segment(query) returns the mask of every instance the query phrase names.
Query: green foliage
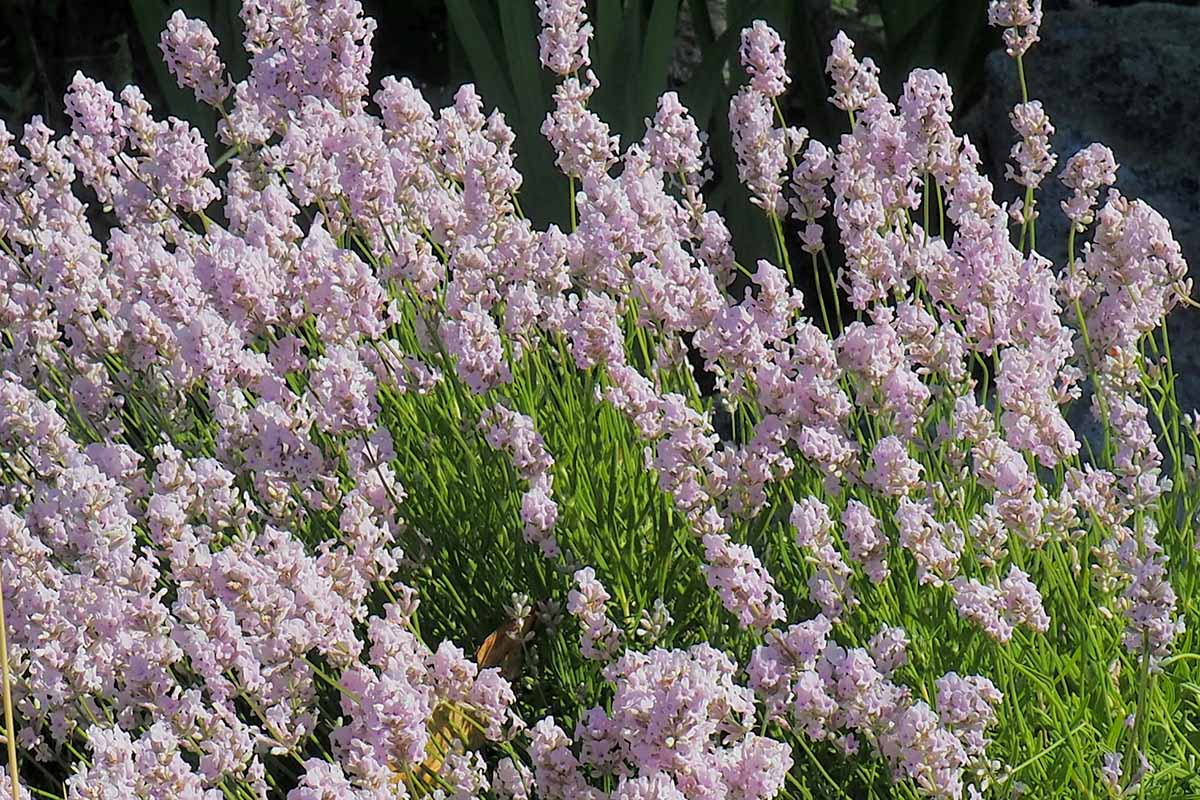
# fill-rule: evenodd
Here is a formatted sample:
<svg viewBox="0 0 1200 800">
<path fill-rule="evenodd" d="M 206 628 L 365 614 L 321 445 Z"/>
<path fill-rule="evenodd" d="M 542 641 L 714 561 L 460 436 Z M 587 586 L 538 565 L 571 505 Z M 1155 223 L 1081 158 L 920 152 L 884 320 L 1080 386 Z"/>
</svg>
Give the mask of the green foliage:
<svg viewBox="0 0 1200 800">
<path fill-rule="evenodd" d="M 739 30 L 752 19 L 763 18 L 792 33 L 795 41 L 813 40 L 800 4 L 783 0 L 728 0 L 724 33 L 716 36 L 708 2 L 688 0 L 686 11 L 681 0 L 597 0 L 589 11 L 595 34 L 591 50 L 594 70 L 602 83 L 589 106 L 608 123 L 624 144 L 642 137 L 646 118 L 653 116 L 659 95 L 675 88 L 703 131 L 708 131 L 719 183 L 710 196 L 716 208 L 732 212 L 730 223 L 737 243 L 750 255 L 769 238 L 769 231 L 759 218 L 731 209 L 744 207 L 745 194 L 738 183 L 725 117 L 728 102 L 742 77 L 735 68 Z M 518 136 L 519 165 L 527 185 L 539 187 L 522 195 L 523 209 L 537 222 L 566 222 L 563 199 L 569 190 L 566 179 L 554 168 L 552 151 L 538 132 L 549 109 L 550 78 L 537 63 L 536 37 L 539 24 L 534 4 L 501 0 L 445 0 L 450 28 L 462 49 L 468 70 L 466 78 L 474 80 L 486 102 L 502 110 Z M 679 24 L 683 12 L 690 15 L 701 60 L 691 76 L 677 86 L 669 72 L 676 50 Z"/>
<path fill-rule="evenodd" d="M 957 91 L 960 106 L 980 91 L 983 57 L 996 40 L 986 25 L 986 0 L 879 0 L 877 16 L 855 0 L 718 0 L 592 0 L 588 14 L 595 31 L 591 49 L 593 67 L 602 84 L 589 105 L 626 144 L 640 138 L 662 92 L 676 90 L 702 130 L 708 131 L 715 178 L 707 193 L 711 206 L 724 215 L 745 264 L 771 255 L 769 225 L 746 201 L 748 196 L 738 180 L 726 115 L 729 101 L 743 79 L 736 59 L 741 28 L 761 18 L 780 31 L 787 43 L 789 73 L 793 79 L 787 102 L 810 133 L 828 142 L 842 131 L 843 121 L 830 107 L 824 72 L 828 27 L 817 23 L 828 12 L 840 21 L 860 20 L 886 40 L 887 75 L 903 75 L 918 65 L 945 70 Z M 539 132 L 549 108 L 550 77 L 538 67 L 535 40 L 539 27 L 534 3 L 503 0 L 445 0 L 449 29 L 463 60 L 462 80 L 474 81 L 486 103 L 502 110 L 517 134 L 518 167 L 535 191 L 522 193 L 523 208 L 537 223 L 568 223 L 563 199 L 569 191 L 567 180 L 554 168 L 552 151 Z M 687 26 L 699 56 L 695 68 L 682 80 L 673 77 L 671 67 L 681 48 L 680 28 Z"/>
<path fill-rule="evenodd" d="M 879 7 L 887 42 L 888 72 L 893 80 L 900 80 L 915 67 L 932 67 L 946 73 L 955 90 L 959 106 L 981 90 L 983 58 L 998 42 L 997 33 L 987 26 L 987 0 L 880 0 Z"/>
</svg>

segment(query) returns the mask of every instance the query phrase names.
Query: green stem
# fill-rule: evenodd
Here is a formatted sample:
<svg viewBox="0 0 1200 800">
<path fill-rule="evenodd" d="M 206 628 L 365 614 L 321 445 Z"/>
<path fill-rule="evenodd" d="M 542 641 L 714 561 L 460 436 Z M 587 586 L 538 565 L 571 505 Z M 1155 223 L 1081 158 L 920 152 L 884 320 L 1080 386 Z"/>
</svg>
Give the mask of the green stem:
<svg viewBox="0 0 1200 800">
<path fill-rule="evenodd" d="M 1022 55 L 1017 55 L 1016 60 L 1020 88 L 1023 103 L 1029 102 L 1029 96 L 1025 74 Z"/>
<path fill-rule="evenodd" d="M 4 610 L 3 589 L 3 579 L 0 573 L 0 678 L 2 678 L 2 688 L 9 776 L 11 781 L 11 792 L 12 800 L 20 800 L 20 788 L 16 744 L 16 736 L 11 691 L 11 676 L 8 656 L 7 629 Z"/>
<path fill-rule="evenodd" d="M 571 231 L 574 232 L 577 227 L 576 187 L 574 176 L 569 176 L 569 198 Z"/>
</svg>

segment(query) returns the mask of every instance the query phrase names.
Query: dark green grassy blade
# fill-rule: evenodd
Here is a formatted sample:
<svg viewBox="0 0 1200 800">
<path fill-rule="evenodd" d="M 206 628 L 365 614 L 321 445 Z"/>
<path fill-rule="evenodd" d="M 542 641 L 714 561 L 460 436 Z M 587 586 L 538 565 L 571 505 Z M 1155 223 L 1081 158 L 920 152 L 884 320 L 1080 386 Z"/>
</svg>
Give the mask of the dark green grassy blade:
<svg viewBox="0 0 1200 800">
<path fill-rule="evenodd" d="M 602 84 L 610 80 L 617 81 L 616 62 L 618 47 L 621 43 L 624 15 L 621 0 L 599 0 L 596 4 L 596 13 L 592 21 L 594 32 L 591 53 L 594 70 Z"/>
<path fill-rule="evenodd" d="M 884 0 L 879 5 L 888 47 L 889 88 L 894 90 L 912 68 L 931 67 L 946 72 L 958 98 L 969 97 L 978 90 L 982 79 L 983 60 L 995 35 L 986 24 L 986 0 Z"/>
<path fill-rule="evenodd" d="M 515 97 L 515 106 L 511 109 L 509 120 L 517 134 L 518 166 L 524 178 L 522 197 L 523 210 L 538 223 L 545 224 L 552 220 L 563 221 L 567 215 L 564 210 L 567 206 L 567 180 L 555 169 L 553 151 L 540 133 L 540 127 L 549 110 L 549 74 L 541 68 L 538 58 L 537 36 L 539 23 L 532 4 L 500 1 L 497 5 L 509 74 Z"/>
<path fill-rule="evenodd" d="M 496 106 L 512 114 L 517 107 L 508 78 L 508 72 L 499 51 L 486 30 L 498 31 L 499 27 L 491 3 L 484 0 L 446 0 L 446 6 L 452 30 L 461 43 L 475 80 L 479 92 L 487 106 Z"/>
<path fill-rule="evenodd" d="M 676 0 L 654 0 L 647 26 L 642 48 L 641 61 L 637 83 L 638 95 L 637 109 L 642 119 L 653 114 L 659 96 L 666 89 L 668 72 L 674 51 L 676 26 L 680 2 Z M 629 135 L 635 135 L 637 119 Z"/>
</svg>

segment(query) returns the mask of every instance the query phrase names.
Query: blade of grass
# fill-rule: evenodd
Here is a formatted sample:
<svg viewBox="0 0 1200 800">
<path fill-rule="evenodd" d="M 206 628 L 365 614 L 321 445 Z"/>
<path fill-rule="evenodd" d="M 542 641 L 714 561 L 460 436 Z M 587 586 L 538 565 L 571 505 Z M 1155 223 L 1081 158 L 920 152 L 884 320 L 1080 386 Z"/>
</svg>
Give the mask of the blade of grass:
<svg viewBox="0 0 1200 800">
<path fill-rule="evenodd" d="M 508 73 L 480 18 L 482 12 L 493 30 L 497 30 L 498 24 L 491 14 L 490 3 L 468 0 L 446 0 L 446 8 L 453 32 L 460 40 L 481 94 L 487 103 L 512 113 L 517 107 L 512 90 L 506 77 Z"/>
<path fill-rule="evenodd" d="M 498 2 L 499 18 L 516 106 L 512 108 L 514 127 L 518 135 L 517 145 L 518 165 L 525 179 L 524 185 L 538 190 L 522 194 L 523 209 L 536 223 L 545 224 L 552 220 L 562 222 L 566 180 L 554 167 L 554 153 L 540 134 L 540 127 L 549 109 L 543 71 L 537 57 L 537 27 L 531 4 L 502 1 Z"/>
<path fill-rule="evenodd" d="M 536 40 L 537 32 L 533 22 L 531 6 L 523 3 L 502 2 L 498 4 L 500 25 L 504 42 L 510 77 L 520 115 L 522 127 L 538 126 L 547 111 L 545 88 L 542 81 L 543 74 L 536 56 L 537 48 Z"/>
<path fill-rule="evenodd" d="M 593 21 L 594 32 L 592 57 L 594 67 L 602 84 L 610 79 L 615 80 L 615 61 L 618 46 L 621 42 L 624 19 L 621 0 L 598 0 L 597 12 Z"/>
<path fill-rule="evenodd" d="M 689 11 L 698 44 L 702 52 L 714 42 L 716 35 L 712 20 L 706 0 L 689 0 Z"/>
<path fill-rule="evenodd" d="M 7 633 L 3 599 L 3 581 L 0 577 L 0 667 L 2 671 L 0 678 L 2 685 L 5 735 L 8 761 L 8 770 L 11 781 L 11 800 L 20 800 L 20 788 L 16 744 L 16 739 L 11 690 L 11 680 L 8 656 Z"/>
</svg>

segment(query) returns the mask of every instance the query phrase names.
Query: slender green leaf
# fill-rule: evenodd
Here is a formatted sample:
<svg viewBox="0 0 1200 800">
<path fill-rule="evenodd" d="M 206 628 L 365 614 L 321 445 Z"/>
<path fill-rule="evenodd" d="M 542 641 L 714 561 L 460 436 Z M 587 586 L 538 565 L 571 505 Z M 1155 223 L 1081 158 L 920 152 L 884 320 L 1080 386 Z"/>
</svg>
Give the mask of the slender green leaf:
<svg viewBox="0 0 1200 800">
<path fill-rule="evenodd" d="M 509 72 L 523 127 L 539 125 L 547 110 L 545 90 L 542 79 L 543 73 L 537 58 L 536 30 L 533 20 L 532 6 L 523 3 L 499 2 L 498 8 Z"/>
<path fill-rule="evenodd" d="M 603 109 L 607 118 L 620 120 L 620 132 L 623 146 L 634 136 L 640 121 L 636 110 L 640 99 L 640 94 L 637 84 L 641 68 L 641 51 L 637 43 L 642 42 L 642 28 L 645 20 L 643 0 L 627 0 L 625 11 L 625 33 L 623 38 L 626 43 L 634 45 L 627 50 L 617 95 L 621 103 L 620 107 L 610 107 L 608 102 L 613 95 L 606 95 Z"/>
<path fill-rule="evenodd" d="M 714 42 L 716 35 L 708 3 L 704 0 L 689 0 L 689 11 L 698 46 L 703 50 Z"/>
<path fill-rule="evenodd" d="M 624 17 L 621 0 L 598 0 L 597 12 L 593 21 L 594 33 L 593 45 L 591 54 L 595 71 L 602 82 L 616 80 L 615 67 L 618 48 L 623 38 Z"/>
<path fill-rule="evenodd" d="M 480 93 L 486 103 L 513 110 L 517 107 L 507 76 L 507 70 L 480 20 L 480 11 L 490 15 L 492 8 L 485 0 L 446 0 L 446 6 L 452 28 L 462 45 Z"/>
<path fill-rule="evenodd" d="M 542 225 L 551 220 L 561 220 L 563 208 L 567 205 L 567 181 L 554 166 L 552 149 L 539 132 L 548 110 L 548 94 L 543 71 L 537 57 L 536 24 L 532 4 L 500 1 L 498 5 L 499 16 L 516 104 L 506 110 L 517 133 L 518 166 L 524 178 L 525 187 L 538 189 L 523 193 L 523 211 Z"/>
<path fill-rule="evenodd" d="M 702 128 L 706 127 L 711 120 L 714 111 L 727 101 L 725 71 L 730 59 L 735 58 L 741 29 L 747 25 L 766 4 L 765 0 L 754 0 L 748 3 L 729 19 L 727 29 L 705 49 L 701 63 L 691 78 L 680 91 L 682 100 Z"/>
<path fill-rule="evenodd" d="M 639 89 L 637 110 L 642 117 L 652 114 L 658 98 L 666 88 L 668 72 L 674 51 L 675 36 L 680 0 L 654 0 L 644 38 L 638 78 L 635 84 Z M 632 129 L 630 135 L 635 135 Z"/>
<path fill-rule="evenodd" d="M 932 67 L 946 72 L 960 98 L 975 91 L 981 81 L 983 60 L 989 49 L 989 30 L 986 24 L 986 0 L 886 0 L 879 5 L 887 42 L 890 82 L 896 84 L 915 67 Z"/>
</svg>

